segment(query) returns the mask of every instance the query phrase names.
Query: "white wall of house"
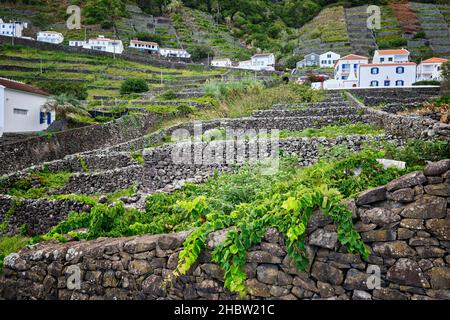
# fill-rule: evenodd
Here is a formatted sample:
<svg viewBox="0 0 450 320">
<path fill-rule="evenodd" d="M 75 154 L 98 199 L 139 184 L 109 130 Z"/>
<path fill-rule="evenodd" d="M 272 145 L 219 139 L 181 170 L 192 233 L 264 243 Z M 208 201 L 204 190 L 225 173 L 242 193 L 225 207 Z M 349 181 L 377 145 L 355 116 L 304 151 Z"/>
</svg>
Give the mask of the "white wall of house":
<svg viewBox="0 0 450 320">
<path fill-rule="evenodd" d="M 330 51 L 320 55 L 320 67 L 323 68 L 331 68 L 334 66 L 337 61 L 337 60 L 341 58 L 341 55 L 338 54 Z"/>
<path fill-rule="evenodd" d="M 61 33 L 50 31 L 41 31 L 43 32 L 38 32 L 37 37 L 37 41 L 50 43 L 59 44 L 63 42 L 64 41 L 64 37 Z"/>
<path fill-rule="evenodd" d="M 275 62 L 275 56 L 272 54 L 257 54 L 251 57 L 251 65 L 253 70 L 274 70 Z"/>
<path fill-rule="evenodd" d="M 22 37 L 23 30 L 28 27 L 28 24 L 23 22 L 4 22 L 0 18 L 0 35 L 5 36 L 13 37 L 18 37 L 18 38 Z"/>
<path fill-rule="evenodd" d="M 411 86 L 416 80 L 416 64 L 412 62 L 407 63 L 397 64 L 373 64 L 361 65 L 359 77 L 359 87 L 398 87 Z"/>
<path fill-rule="evenodd" d="M 231 67 L 232 65 L 232 61 L 229 59 L 216 59 L 211 61 L 211 66 L 218 67 Z"/>
<path fill-rule="evenodd" d="M 408 62 L 409 60 L 409 52 L 405 50 L 379 50 L 381 51 L 376 50 L 373 57 L 373 62 L 374 64 L 387 63 L 399 63 Z"/>
<path fill-rule="evenodd" d="M 191 56 L 187 51 L 183 49 L 167 48 L 160 48 L 159 52 L 161 56 L 168 57 L 187 58 L 191 58 Z"/>
<path fill-rule="evenodd" d="M 43 123 L 41 123 L 41 107 L 47 102 L 47 98 L 48 97 L 26 92 L 13 90 L 6 88 L 2 90 L 3 92 L 3 100 L 0 92 L 0 110 L 3 109 L 4 121 L 3 133 L 7 133 L 36 132 L 44 130 L 48 128 L 47 115 L 44 116 Z M 51 113 L 50 123 L 54 121 L 56 116 L 55 112 Z"/>
<path fill-rule="evenodd" d="M 417 70 L 417 80 L 420 81 L 427 81 L 432 80 L 441 81 L 443 80 L 442 71 L 442 63 L 429 63 L 423 62 L 418 65 Z"/>
<path fill-rule="evenodd" d="M 145 51 L 149 51 L 158 52 L 159 50 L 159 46 L 158 44 L 154 42 L 150 42 L 135 40 L 131 40 L 130 43 L 129 48 L 137 49 L 140 50 Z"/>
<path fill-rule="evenodd" d="M 367 64 L 369 60 L 366 57 L 365 59 L 361 58 L 362 59 L 342 59 L 338 60 L 335 66 L 335 70 L 334 72 L 336 81 L 337 80 L 347 80 L 355 78 L 358 79 L 360 65 L 365 64 Z"/>
<path fill-rule="evenodd" d="M 4 130 L 4 121 L 5 115 L 4 103 L 5 99 L 4 97 L 5 91 L 5 87 L 1 85 L 0 86 L 0 137 L 2 137 Z"/>
<path fill-rule="evenodd" d="M 90 39 L 87 43 L 83 45 L 83 48 L 92 50 L 101 51 L 118 54 L 122 54 L 124 50 L 123 44 L 121 40 L 117 40 L 109 39 L 99 36 L 99 38 L 94 39 Z"/>
<path fill-rule="evenodd" d="M 83 47 L 86 43 L 86 41 L 80 40 L 73 40 L 69 41 L 69 46 L 78 47 Z"/>
</svg>

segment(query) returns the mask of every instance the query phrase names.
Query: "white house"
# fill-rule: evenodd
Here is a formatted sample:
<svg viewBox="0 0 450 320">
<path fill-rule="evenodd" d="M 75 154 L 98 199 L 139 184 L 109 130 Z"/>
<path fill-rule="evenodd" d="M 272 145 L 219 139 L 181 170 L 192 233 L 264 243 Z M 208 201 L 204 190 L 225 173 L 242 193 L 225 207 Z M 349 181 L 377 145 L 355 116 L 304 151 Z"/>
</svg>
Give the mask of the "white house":
<svg viewBox="0 0 450 320">
<path fill-rule="evenodd" d="M 297 62 L 296 64 L 296 68 L 299 69 L 307 67 L 318 66 L 320 65 L 320 55 L 319 55 L 315 53 L 310 53 L 305 55 L 303 60 Z"/>
<path fill-rule="evenodd" d="M 69 42 L 69 46 L 78 47 L 83 47 L 88 42 L 81 40 L 72 40 L 70 41 Z"/>
<path fill-rule="evenodd" d="M 410 53 L 408 50 L 404 49 L 391 49 L 389 50 L 377 50 L 374 52 L 373 61 L 371 61 L 375 64 L 386 63 L 396 63 L 409 62 L 409 57 Z"/>
<path fill-rule="evenodd" d="M 0 20 L 0 35 L 3 36 L 15 37 L 20 38 L 24 36 L 22 34 L 24 29 L 28 27 L 28 24 L 24 22 L 17 21 L 5 22 L 1 19 Z"/>
<path fill-rule="evenodd" d="M 243 61 L 239 61 L 237 67 L 237 68 L 242 69 L 246 69 L 251 70 L 252 68 L 252 61 L 250 60 L 247 60 Z"/>
<path fill-rule="evenodd" d="M 232 63 L 231 59 L 227 58 L 223 58 L 221 59 L 215 59 L 211 61 L 211 66 L 218 67 L 232 67 Z"/>
<path fill-rule="evenodd" d="M 360 66 L 359 77 L 359 87 L 395 87 L 412 86 L 412 84 L 416 82 L 416 73 L 417 65 L 413 62 L 402 62 L 400 63 L 383 63 L 363 64 Z"/>
<path fill-rule="evenodd" d="M 320 60 L 320 67 L 323 68 L 332 68 L 341 57 L 342 56 L 338 54 L 331 51 L 328 51 L 328 52 L 321 54 L 319 58 Z"/>
<path fill-rule="evenodd" d="M 275 58 L 274 54 L 270 53 L 266 53 L 268 54 L 255 54 L 255 55 L 251 57 L 251 66 L 253 70 L 265 70 L 274 71 L 275 69 Z"/>
<path fill-rule="evenodd" d="M 358 55 L 351 54 L 338 59 L 334 67 L 334 80 L 338 80 L 332 83 L 340 88 L 346 88 L 357 87 L 358 85 L 359 69 L 362 64 L 368 64 L 370 58 Z"/>
<path fill-rule="evenodd" d="M 118 54 L 122 54 L 124 50 L 123 44 L 121 40 L 116 40 L 110 39 L 100 35 L 98 38 L 94 39 L 89 39 L 89 41 L 83 45 L 83 48 L 93 50 L 106 52 Z"/>
<path fill-rule="evenodd" d="M 64 41 L 64 37 L 61 33 L 53 31 L 42 31 L 37 33 L 37 41 L 50 43 L 59 44 L 63 42 Z"/>
<path fill-rule="evenodd" d="M 161 48 L 159 49 L 159 53 L 161 56 L 168 57 L 187 58 L 187 59 L 191 58 L 191 54 L 187 52 L 187 51 L 183 49 L 169 48 Z"/>
<path fill-rule="evenodd" d="M 42 108 L 47 101 L 49 94 L 35 87 L 19 82 L 7 79 L 0 78 L 0 137 L 5 133 L 13 133 L 36 132 L 44 130 L 55 120 L 56 112 L 50 112 L 46 113 L 42 112 Z"/>
<path fill-rule="evenodd" d="M 443 80 L 442 73 L 442 64 L 449 61 L 448 59 L 434 57 L 423 61 L 418 65 L 417 70 L 417 81 L 423 81 L 432 80 L 441 81 Z"/>
<path fill-rule="evenodd" d="M 150 42 L 137 40 L 131 40 L 130 43 L 129 48 L 137 49 L 141 51 L 145 51 L 151 53 L 156 53 L 159 51 L 159 47 L 158 43 L 154 42 Z"/>
</svg>

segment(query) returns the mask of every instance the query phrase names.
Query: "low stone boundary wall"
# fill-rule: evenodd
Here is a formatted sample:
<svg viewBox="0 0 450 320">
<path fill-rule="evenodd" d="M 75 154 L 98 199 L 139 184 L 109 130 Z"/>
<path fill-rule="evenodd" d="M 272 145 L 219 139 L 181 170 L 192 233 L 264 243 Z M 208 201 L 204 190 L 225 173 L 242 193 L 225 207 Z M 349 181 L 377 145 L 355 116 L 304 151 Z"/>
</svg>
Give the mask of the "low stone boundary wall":
<svg viewBox="0 0 450 320">
<path fill-rule="evenodd" d="M 350 253 L 339 243 L 335 224 L 318 211 L 314 213 L 308 225 L 306 243 L 310 263 L 305 272 L 298 271 L 286 253 L 283 236 L 274 229 L 268 229 L 262 242 L 248 251 L 244 270 L 248 278 L 246 282 L 250 299 L 273 299 L 406 300 L 450 299 L 450 159 L 429 165 L 423 172 L 414 172 L 382 186 L 362 193 L 355 202 L 350 202 L 356 228 L 372 252 L 367 260 Z M 0 278 L 0 296 L 6 299 L 117 300 L 137 299 L 237 299 L 236 295 L 224 290 L 223 271 L 211 261 L 211 251 L 225 239 L 226 229 L 210 235 L 207 240 L 207 247 L 187 275 L 164 282 L 176 267 L 182 244 L 189 232 L 114 239 L 103 238 L 93 241 L 61 243 L 50 242 L 27 248 L 4 259 L 4 275 Z M 77 273 L 80 281 L 78 286 L 69 286 Z"/>
<path fill-rule="evenodd" d="M 29 235 L 39 235 L 44 234 L 60 222 L 67 218 L 69 212 L 86 212 L 90 211 L 91 206 L 71 200 L 30 199 L 19 199 L 12 197 L 0 195 L 0 222 L 8 221 L 5 230 L 0 230 L 0 234 L 19 234 L 23 232 Z"/>
<path fill-rule="evenodd" d="M 5 174 L 19 170 L 44 162 L 63 158 L 64 156 L 81 152 L 112 146 L 144 135 L 162 119 L 162 115 L 151 113 L 138 116 L 129 115 L 108 123 L 100 125 L 94 125 L 56 133 L 50 133 L 46 136 L 31 138 L 13 143 L 0 145 L 0 174 Z"/>
<path fill-rule="evenodd" d="M 281 118 L 290 117 L 295 117 L 318 116 L 329 117 L 357 115 L 363 115 L 365 111 L 359 108 L 349 107 L 332 107 L 324 108 L 314 107 L 312 108 L 299 109 L 287 110 L 269 110 L 257 111 L 252 114 L 252 117 L 259 118 L 277 117 Z"/>
<path fill-rule="evenodd" d="M 349 103 L 353 106 L 363 108 L 365 111 L 365 116 L 368 122 L 383 128 L 387 134 L 404 138 L 423 139 L 437 138 L 444 139 L 448 139 L 450 136 L 450 125 L 439 122 L 427 117 L 398 115 L 367 107 L 356 99 L 351 93 L 347 93 L 350 99 Z"/>
</svg>

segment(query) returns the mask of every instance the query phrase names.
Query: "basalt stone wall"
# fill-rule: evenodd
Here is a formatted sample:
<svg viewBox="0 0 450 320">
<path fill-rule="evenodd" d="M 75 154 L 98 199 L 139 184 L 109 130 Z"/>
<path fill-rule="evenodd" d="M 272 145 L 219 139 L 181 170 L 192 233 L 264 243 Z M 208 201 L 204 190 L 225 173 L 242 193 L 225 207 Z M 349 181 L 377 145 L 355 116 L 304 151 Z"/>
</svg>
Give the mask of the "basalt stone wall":
<svg viewBox="0 0 450 320">
<path fill-rule="evenodd" d="M 282 118 L 291 117 L 320 116 L 325 117 L 330 117 L 355 115 L 363 115 L 365 111 L 359 108 L 351 107 L 334 107 L 320 108 L 315 108 L 300 109 L 286 110 L 270 110 L 256 111 L 251 115 L 256 118 L 273 117 L 278 117 Z"/>
<path fill-rule="evenodd" d="M 26 225 L 26 233 L 29 235 L 38 235 L 46 233 L 54 226 L 66 218 L 70 212 L 89 212 L 90 206 L 71 200 L 28 199 L 18 199 L 8 196 L 0 195 L 0 220 L 2 223 L 7 219 L 6 230 L 0 230 L 0 234 L 19 234 L 22 226 Z"/>
<path fill-rule="evenodd" d="M 31 138 L 13 143 L 0 145 L 0 174 L 5 174 L 19 170 L 47 161 L 64 158 L 64 156 L 81 152 L 115 145 L 144 135 L 159 122 L 162 116 L 152 113 L 148 113 L 141 116 L 126 116 L 114 121 L 100 125 L 94 125 L 61 132 L 50 134 L 46 136 Z"/>
<path fill-rule="evenodd" d="M 248 299 L 302 299 L 407 300 L 450 299 L 450 159 L 428 165 L 423 172 L 414 172 L 395 180 L 384 186 L 364 192 L 355 201 L 347 202 L 352 211 L 356 228 L 371 251 L 368 260 L 349 253 L 339 242 L 336 227 L 331 220 L 318 211 L 314 213 L 308 225 L 306 243 L 310 263 L 305 271 L 301 272 L 294 266 L 290 257 L 286 255 L 283 236 L 276 229 L 268 229 L 262 242 L 248 251 L 245 269 L 248 279 L 246 283 L 249 293 Z M 185 276 L 165 281 L 176 267 L 179 253 L 189 232 L 113 239 L 102 238 L 94 241 L 60 243 L 48 242 L 24 249 L 5 258 L 3 275 L 0 279 L 0 296 L 6 299 L 77 299 L 84 300 L 113 299 L 238 299 L 224 288 L 222 270 L 211 261 L 211 251 L 224 240 L 227 230 L 212 233 L 207 239 L 207 246 L 197 261 Z M 77 285 L 71 286 L 75 274 L 79 274 Z"/>
<path fill-rule="evenodd" d="M 383 128 L 387 134 L 404 138 L 425 139 L 435 138 L 442 139 L 448 139 L 450 136 L 450 125 L 448 124 L 441 123 L 428 117 L 425 117 L 413 115 L 399 115 L 386 112 L 381 110 L 377 110 L 366 106 L 357 100 L 352 94 L 348 94 L 350 105 L 361 108 L 365 111 L 364 116 L 367 122 Z"/>
<path fill-rule="evenodd" d="M 400 145 L 403 141 L 382 135 L 374 136 L 365 136 L 353 135 L 334 139 L 320 138 L 298 138 L 282 139 L 277 141 L 265 140 L 258 140 L 251 142 L 244 140 L 213 141 L 208 143 L 202 142 L 189 142 L 166 145 L 160 148 L 144 150 L 145 167 L 142 182 L 145 189 L 149 192 L 161 189 L 170 190 L 186 181 L 200 182 L 205 180 L 217 171 L 222 172 L 230 171 L 234 166 L 250 163 L 262 162 L 273 159 L 278 153 L 277 148 L 287 155 L 296 155 L 299 159 L 299 165 L 306 166 L 316 163 L 321 149 L 326 150 L 338 145 L 344 145 L 355 151 L 359 150 L 364 142 L 387 140 L 392 141 Z M 277 163 L 273 163 L 261 168 L 269 170 Z"/>
<path fill-rule="evenodd" d="M 373 88 L 369 89 L 354 89 L 350 90 L 351 93 L 363 99 L 365 104 L 371 106 L 377 106 L 384 103 L 391 103 L 395 102 L 407 104 L 412 103 L 419 101 L 423 102 L 428 100 L 439 95 L 440 88 L 436 86 L 437 87 L 424 87 L 402 88 L 381 88 L 377 89 Z"/>
</svg>

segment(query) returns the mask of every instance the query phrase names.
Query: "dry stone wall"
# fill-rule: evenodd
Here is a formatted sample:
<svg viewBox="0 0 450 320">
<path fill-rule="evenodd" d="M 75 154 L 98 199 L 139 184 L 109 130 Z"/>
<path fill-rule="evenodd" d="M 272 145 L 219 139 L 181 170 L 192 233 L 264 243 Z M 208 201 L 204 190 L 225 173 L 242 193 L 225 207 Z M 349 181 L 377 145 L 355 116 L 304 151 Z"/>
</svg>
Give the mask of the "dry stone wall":
<svg viewBox="0 0 450 320">
<path fill-rule="evenodd" d="M 409 300 L 450 299 L 450 159 L 428 165 L 423 171 L 410 173 L 383 186 L 362 193 L 356 200 L 348 203 L 353 213 L 356 228 L 371 251 L 368 260 L 347 252 L 337 239 L 336 225 L 320 212 L 315 212 L 308 226 L 306 243 L 310 262 L 305 272 L 297 270 L 286 253 L 283 236 L 274 229 L 268 229 L 262 243 L 249 249 L 245 269 L 250 299 L 276 299 Z M 50 242 L 26 248 L 5 258 L 3 275 L 0 279 L 0 296 L 6 299 L 74 299 L 87 300 L 110 299 L 237 299 L 236 295 L 229 292 L 223 287 L 223 273 L 217 265 L 211 262 L 211 251 L 223 241 L 227 230 L 212 233 L 207 240 L 207 246 L 198 261 L 186 275 L 170 281 L 165 281 L 176 267 L 182 244 L 189 232 L 113 239 L 100 239 L 92 241 L 62 243 Z M 70 286 L 75 271 L 79 271 L 79 286 Z"/>
</svg>

